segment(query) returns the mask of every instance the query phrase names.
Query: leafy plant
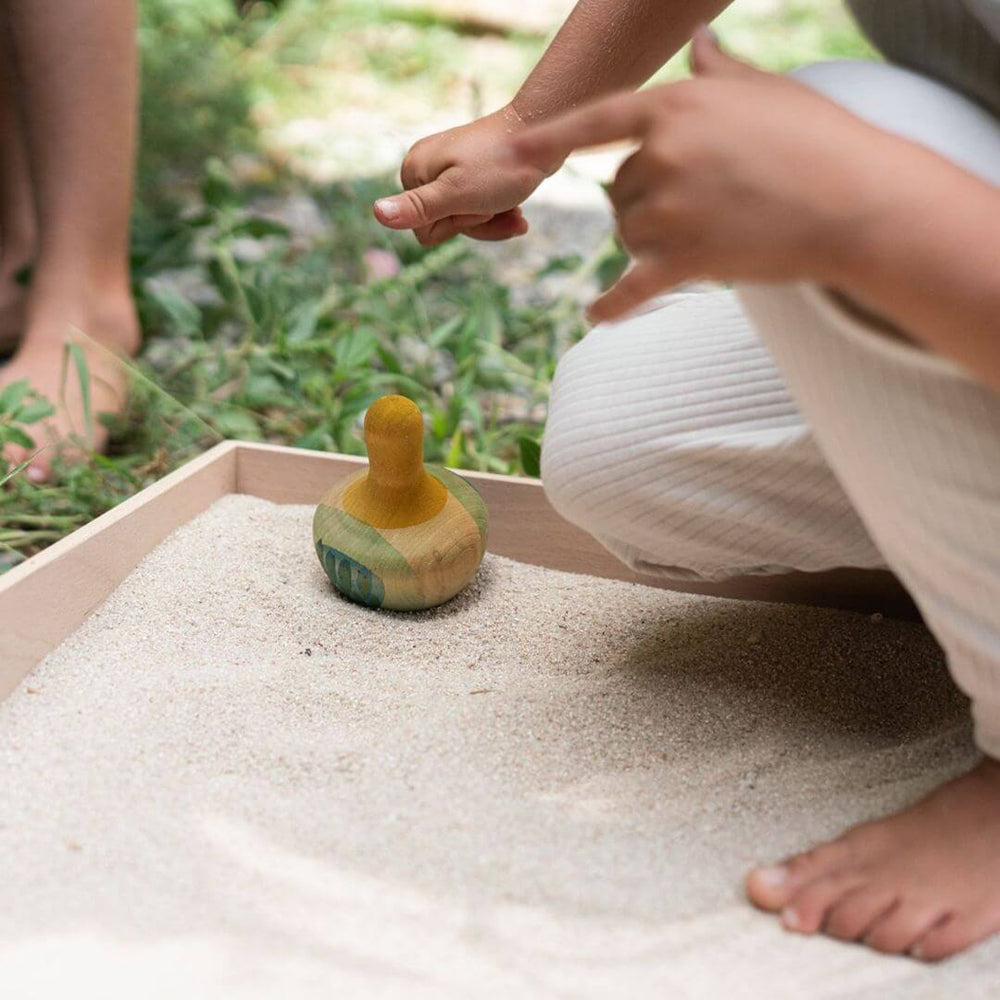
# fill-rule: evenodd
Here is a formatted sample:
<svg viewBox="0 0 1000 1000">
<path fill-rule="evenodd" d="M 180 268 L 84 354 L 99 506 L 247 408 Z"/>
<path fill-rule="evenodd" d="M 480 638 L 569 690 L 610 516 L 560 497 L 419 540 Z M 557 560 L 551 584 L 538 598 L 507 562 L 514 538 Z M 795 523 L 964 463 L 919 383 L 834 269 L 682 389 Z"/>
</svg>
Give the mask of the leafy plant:
<svg viewBox="0 0 1000 1000">
<path fill-rule="evenodd" d="M 0 453 L 5 445 L 12 444 L 27 449 L 36 449 L 36 443 L 27 428 L 53 414 L 54 409 L 50 403 L 33 390 L 27 380 L 18 380 L 6 386 L 0 393 Z M 6 473 L 10 470 L 2 469 Z"/>
</svg>

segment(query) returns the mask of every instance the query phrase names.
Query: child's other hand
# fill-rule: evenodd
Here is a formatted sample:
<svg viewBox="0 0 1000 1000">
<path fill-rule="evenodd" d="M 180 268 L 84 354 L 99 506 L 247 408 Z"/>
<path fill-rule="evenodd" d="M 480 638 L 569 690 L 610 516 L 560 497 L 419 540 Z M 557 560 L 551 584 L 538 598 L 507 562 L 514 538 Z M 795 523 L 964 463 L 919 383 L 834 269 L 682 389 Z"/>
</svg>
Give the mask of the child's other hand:
<svg viewBox="0 0 1000 1000">
<path fill-rule="evenodd" d="M 395 229 L 413 229 L 421 245 L 434 246 L 460 233 L 481 240 L 501 240 L 525 234 L 528 226 L 518 206 L 532 193 L 539 183 L 561 163 L 561 159 L 547 167 L 513 161 L 509 153 L 508 140 L 525 125 L 514 109 L 509 106 L 466 125 L 421 139 L 410 150 L 401 166 L 402 194 L 377 201 L 374 214 L 383 225 Z"/>
<path fill-rule="evenodd" d="M 621 166 L 610 191 L 622 240 L 637 261 L 618 283 L 591 305 L 590 318 L 596 321 L 617 319 L 669 287 L 694 278 L 779 282 L 810 279 L 836 284 L 874 218 L 881 215 L 894 183 L 887 175 L 907 172 L 909 144 L 879 131 L 797 81 L 755 70 L 721 52 L 712 34 L 704 28 L 695 36 L 693 48 L 694 79 L 634 94 L 613 96 L 519 133 L 511 140 L 515 157 L 525 163 L 545 162 L 574 150 L 628 138 L 640 139 L 642 147 Z"/>
</svg>

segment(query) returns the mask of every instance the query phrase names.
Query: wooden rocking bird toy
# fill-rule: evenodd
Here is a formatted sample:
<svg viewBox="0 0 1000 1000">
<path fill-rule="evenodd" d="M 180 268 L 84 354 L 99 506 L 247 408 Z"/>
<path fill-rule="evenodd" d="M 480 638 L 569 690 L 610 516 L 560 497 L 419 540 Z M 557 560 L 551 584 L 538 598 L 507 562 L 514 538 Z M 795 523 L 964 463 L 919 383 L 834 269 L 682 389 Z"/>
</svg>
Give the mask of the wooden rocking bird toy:
<svg viewBox="0 0 1000 1000">
<path fill-rule="evenodd" d="M 403 611 L 427 609 L 449 600 L 473 578 L 485 552 L 488 522 L 486 503 L 468 482 L 448 469 L 423 463 L 423 420 L 417 405 L 405 397 L 393 395 L 381 398 L 368 409 L 363 426 L 370 466 L 332 485 L 315 511 L 313 526 L 314 544 L 322 566 L 337 590 L 352 600 L 368 606 Z"/>
</svg>

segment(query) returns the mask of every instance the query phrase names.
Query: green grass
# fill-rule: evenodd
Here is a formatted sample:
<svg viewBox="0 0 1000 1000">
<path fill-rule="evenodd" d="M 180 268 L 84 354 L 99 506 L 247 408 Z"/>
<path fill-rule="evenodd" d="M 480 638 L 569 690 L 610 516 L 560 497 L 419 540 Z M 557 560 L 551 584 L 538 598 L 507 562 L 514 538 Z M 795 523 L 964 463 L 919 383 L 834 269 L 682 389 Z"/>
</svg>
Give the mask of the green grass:
<svg viewBox="0 0 1000 1000">
<path fill-rule="evenodd" d="M 257 1 L 238 19 L 229 0 L 147 0 L 143 7 L 143 138 L 133 240 L 133 278 L 145 343 L 133 369 L 128 411 L 108 422 L 112 443 L 104 456 L 77 441 L 87 460 L 70 464 L 56 460 L 53 482 L 39 487 L 0 460 L 0 571 L 45 546 L 225 437 L 361 453 L 360 420 L 370 402 L 384 393 L 401 392 L 418 401 L 428 418 L 427 459 L 459 467 L 536 475 L 547 394 L 556 359 L 584 330 L 574 297 L 557 294 L 531 307 L 517 306 L 486 260 L 460 241 L 426 252 L 408 235 L 385 231 L 371 217 L 370 202 L 396 188 L 392 177 L 322 185 L 294 176 L 258 142 L 257 129 L 296 115 L 318 115 L 332 98 L 431 109 L 446 103 L 474 106 L 512 88 L 545 43 L 541 37 L 479 38 L 446 18 L 410 8 L 402 15 L 386 3 L 287 0 L 280 8 Z M 723 37 L 730 47 L 769 68 L 830 54 L 865 54 L 855 34 L 826 1 L 809 14 L 804 3 L 784 3 L 766 31 L 764 15 L 738 5 L 723 20 Z M 0 393 L 0 440 L 28 446 L 47 405 L 22 387 Z M 312 199 L 326 225 L 308 237 L 288 229 L 259 207 L 278 196 Z M 601 276 L 606 285 L 622 266 L 621 255 L 610 242 L 590 261 L 568 252 L 539 269 Z M 63 377 L 87 383 L 82 351 L 67 356 Z M 399 273 L 373 280 L 372 250 Z M 255 169 L 237 169 L 237 161 L 250 155 Z"/>
<path fill-rule="evenodd" d="M 136 233 L 133 274 L 147 346 L 135 364 L 129 410 L 108 423 L 112 439 L 107 453 L 73 465 L 58 462 L 55 483 L 41 488 L 16 475 L 0 489 L 0 524 L 12 532 L 0 545 L 26 554 L 110 507 L 223 437 L 278 442 L 309 448 L 361 454 L 360 422 L 367 405 L 384 393 L 401 392 L 418 401 L 428 419 L 427 459 L 458 467 L 537 474 L 537 437 L 555 359 L 584 329 L 573 303 L 555 301 L 541 308 L 515 308 L 507 288 L 493 280 L 488 263 L 458 241 L 427 252 L 408 236 L 384 231 L 370 215 L 371 200 L 393 189 L 390 180 L 309 189 L 329 222 L 328 232 L 303 247 L 291 231 L 247 207 L 260 192 L 237 185 L 215 161 L 202 183 L 200 199 L 185 216 Z M 20 398 L 6 407 L 0 395 L 0 433 L 30 434 Z M 364 257 L 374 248 L 400 268 L 396 276 L 371 281 Z M 83 378 L 78 355 L 69 359 L 64 377 Z M 599 262 L 570 259 L 548 265 L 589 269 Z M 197 301 L 183 291 L 185 285 L 198 288 Z M 610 244 L 605 258 L 611 262 L 618 254 Z M 164 282 L 180 268 L 181 281 Z"/>
</svg>

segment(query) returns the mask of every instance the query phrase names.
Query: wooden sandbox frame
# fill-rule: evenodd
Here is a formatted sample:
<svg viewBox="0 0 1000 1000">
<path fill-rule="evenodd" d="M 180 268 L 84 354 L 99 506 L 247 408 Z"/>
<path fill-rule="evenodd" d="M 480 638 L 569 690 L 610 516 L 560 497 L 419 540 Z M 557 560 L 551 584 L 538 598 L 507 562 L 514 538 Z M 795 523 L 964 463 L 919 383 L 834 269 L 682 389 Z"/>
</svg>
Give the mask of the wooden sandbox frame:
<svg viewBox="0 0 1000 1000">
<path fill-rule="evenodd" d="M 362 458 L 261 444 L 228 441 L 220 444 L 0 577 L 0 701 L 13 691 L 25 675 L 89 616 L 150 551 L 177 528 L 229 493 L 247 494 L 282 504 L 316 504 L 332 480 L 365 464 Z M 916 612 L 905 591 L 890 573 L 847 569 L 766 577 L 746 577 L 715 584 L 667 580 L 633 573 L 590 536 L 561 517 L 550 505 L 538 480 L 459 470 L 483 495 L 490 509 L 489 551 L 527 563 L 681 591 L 732 598 L 829 606 L 914 619 Z"/>
</svg>

